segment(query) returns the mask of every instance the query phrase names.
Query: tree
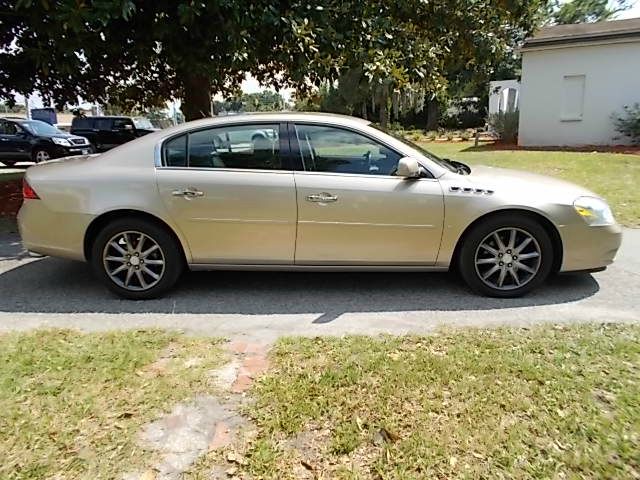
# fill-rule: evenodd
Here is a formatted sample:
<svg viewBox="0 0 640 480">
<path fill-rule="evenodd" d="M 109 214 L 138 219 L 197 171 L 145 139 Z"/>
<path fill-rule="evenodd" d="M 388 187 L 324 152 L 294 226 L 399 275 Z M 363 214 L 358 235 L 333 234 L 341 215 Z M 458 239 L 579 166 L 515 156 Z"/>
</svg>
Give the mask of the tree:
<svg viewBox="0 0 640 480">
<path fill-rule="evenodd" d="M 573 0 L 563 3 L 556 0 L 551 6 L 549 17 L 551 23 L 556 24 L 564 24 L 587 23 L 609 20 L 613 18 L 616 14 L 627 9 L 631 6 L 627 0 L 616 0 L 612 2 L 608 0 Z"/>
<path fill-rule="evenodd" d="M 440 92 L 446 89 L 449 68 L 485 69 L 491 56 L 501 54 L 514 31 L 529 31 L 534 16 L 546 0 L 446 0 L 439 2 L 411 0 L 323 0 L 313 3 L 303 0 L 202 1 L 180 0 L 115 0 L 107 2 L 80 2 L 76 0 L 0 0 L 0 97 L 9 98 L 13 91 L 25 94 L 38 89 L 47 100 L 53 98 L 58 105 L 77 102 L 77 97 L 120 105 L 155 106 L 170 98 L 180 98 L 186 119 L 210 115 L 211 93 L 232 94 L 249 71 L 260 81 L 275 87 L 293 86 L 305 91 L 324 82 L 332 84 L 350 71 L 359 72 L 359 85 L 367 86 L 379 106 L 380 121 L 385 124 L 393 92 L 419 88 L 431 92 Z"/>
</svg>

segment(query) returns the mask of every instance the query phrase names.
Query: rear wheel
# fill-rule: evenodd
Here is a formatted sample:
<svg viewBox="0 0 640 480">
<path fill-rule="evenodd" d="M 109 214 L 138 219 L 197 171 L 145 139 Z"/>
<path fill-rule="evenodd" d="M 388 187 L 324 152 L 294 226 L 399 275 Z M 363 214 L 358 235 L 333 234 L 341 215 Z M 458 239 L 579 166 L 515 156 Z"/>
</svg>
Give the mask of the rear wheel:
<svg viewBox="0 0 640 480">
<path fill-rule="evenodd" d="M 160 296 L 174 285 L 182 272 L 184 264 L 179 245 L 165 229 L 151 222 L 140 219 L 122 219 L 107 225 L 97 236 L 91 252 L 91 262 L 95 272 L 110 290 L 123 297 L 131 299 L 148 299 Z"/>
<path fill-rule="evenodd" d="M 553 244 L 546 230 L 534 219 L 524 216 L 510 214 L 490 218 L 474 227 L 465 238 L 460 251 L 459 267 L 462 277 L 473 290 L 484 295 L 504 298 L 517 297 L 525 294 L 537 287 L 548 277 L 553 265 Z"/>
<path fill-rule="evenodd" d="M 15 166 L 16 162 L 11 160 L 0 160 L 1 163 L 7 167 L 11 167 L 10 168 Z"/>
</svg>

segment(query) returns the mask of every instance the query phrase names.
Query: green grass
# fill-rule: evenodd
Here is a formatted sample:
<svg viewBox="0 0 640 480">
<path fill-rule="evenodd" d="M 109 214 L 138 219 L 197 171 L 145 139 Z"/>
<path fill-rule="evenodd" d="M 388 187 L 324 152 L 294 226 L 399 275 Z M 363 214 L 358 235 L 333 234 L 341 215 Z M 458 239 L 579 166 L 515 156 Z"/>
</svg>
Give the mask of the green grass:
<svg viewBox="0 0 640 480">
<path fill-rule="evenodd" d="M 0 459 L 0 479 L 114 479 L 145 464 L 145 456 L 134 440 L 142 424 L 156 418 L 179 401 L 211 387 L 207 371 L 220 365 L 224 359 L 216 339 L 191 339 L 175 334 L 157 331 L 139 331 L 116 333 L 84 334 L 68 331 L 37 331 L 29 333 L 13 333 L 0 336 Z M 156 362 L 162 354 L 167 359 Z"/>
<path fill-rule="evenodd" d="M 16 180 L 20 180 L 24 177 L 24 172 L 3 173 L 1 169 L 0 172 L 0 182 L 11 181 Z"/>
<path fill-rule="evenodd" d="M 450 143 L 420 142 L 422 146 L 439 156 L 458 160 L 471 164 L 481 164 L 507 168 L 521 169 L 562 178 L 584 186 L 605 198 L 611 205 L 618 221 L 626 226 L 640 227 L 640 189 L 636 186 L 640 185 L 640 155 L 559 151 L 501 150 L 492 150 L 486 146 L 475 151 L 471 142 Z"/>
<path fill-rule="evenodd" d="M 448 331 L 429 337 L 395 338 L 348 337 L 344 338 L 286 339 L 279 342 L 272 353 L 273 369 L 254 387 L 255 403 L 249 410 L 258 425 L 258 434 L 246 447 L 245 473 L 266 478 L 300 478 L 303 463 L 309 464 L 320 478 L 373 478 L 390 479 L 439 478 L 638 478 L 640 470 L 640 325 L 586 325 L 581 326 L 522 329 Z"/>
</svg>

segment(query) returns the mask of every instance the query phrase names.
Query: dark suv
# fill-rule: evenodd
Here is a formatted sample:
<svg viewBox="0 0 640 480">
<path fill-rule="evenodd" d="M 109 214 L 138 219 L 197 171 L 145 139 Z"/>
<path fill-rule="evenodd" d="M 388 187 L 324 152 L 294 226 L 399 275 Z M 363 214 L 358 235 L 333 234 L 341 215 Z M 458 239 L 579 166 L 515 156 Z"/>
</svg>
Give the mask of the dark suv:
<svg viewBox="0 0 640 480">
<path fill-rule="evenodd" d="M 112 116 L 98 116 L 94 117 L 73 117 L 70 133 L 88 138 L 95 147 L 97 151 L 105 151 L 144 135 L 150 133 L 155 130 L 148 120 L 147 120 L 142 129 L 136 126 L 136 120 L 130 117 Z"/>
<path fill-rule="evenodd" d="M 93 148 L 89 141 L 83 137 L 63 132 L 43 121 L 18 118 L 0 118 L 0 162 L 7 166 L 12 166 L 19 162 L 27 162 L 32 161 L 38 163 L 55 158 L 93 153 Z"/>
</svg>

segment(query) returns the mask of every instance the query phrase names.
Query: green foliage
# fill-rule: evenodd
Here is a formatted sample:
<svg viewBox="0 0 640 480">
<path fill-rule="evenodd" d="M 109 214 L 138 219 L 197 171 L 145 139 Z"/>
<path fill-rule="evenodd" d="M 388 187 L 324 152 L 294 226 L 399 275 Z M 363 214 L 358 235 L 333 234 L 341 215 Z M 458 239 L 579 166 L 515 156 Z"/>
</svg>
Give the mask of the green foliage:
<svg viewBox="0 0 640 480">
<path fill-rule="evenodd" d="M 489 115 L 488 122 L 490 129 L 496 133 L 502 142 L 510 144 L 514 144 L 517 143 L 519 120 L 519 111 L 511 112 L 500 112 Z"/>
<path fill-rule="evenodd" d="M 9 98 L 14 91 L 25 94 L 37 89 L 48 99 L 53 97 L 58 105 L 77 103 L 77 96 L 101 102 L 155 107 L 170 98 L 181 98 L 187 120 L 210 114 L 210 93 L 234 94 L 247 72 L 277 88 L 288 85 L 304 90 L 351 75 L 356 89 L 365 88 L 374 94 L 385 122 L 392 92 L 418 86 L 426 92 L 445 92 L 451 71 L 490 72 L 497 59 L 513 50 L 513 40 L 532 30 L 543 0 L 476 1 L 450 0 L 439 2 L 368 0 L 325 0 L 312 6 L 307 1 L 277 2 L 270 0 L 241 1 L 139 0 L 120 0 L 109 2 L 82 2 L 71 0 L 48 2 L 0 0 L 0 11 L 10 13 L 0 17 L 0 97 Z"/>
<path fill-rule="evenodd" d="M 561 24 L 588 23 L 609 20 L 613 18 L 616 14 L 629 8 L 631 5 L 628 0 L 616 0 L 612 1 L 606 0 L 573 0 L 566 2 L 562 2 L 556 0 L 550 6 L 550 23 Z"/>
<path fill-rule="evenodd" d="M 616 130 L 626 137 L 629 137 L 634 144 L 640 144 L 640 103 L 636 103 L 632 105 L 623 107 L 624 112 L 621 114 L 614 114 L 613 117 L 614 123 Z"/>
</svg>

